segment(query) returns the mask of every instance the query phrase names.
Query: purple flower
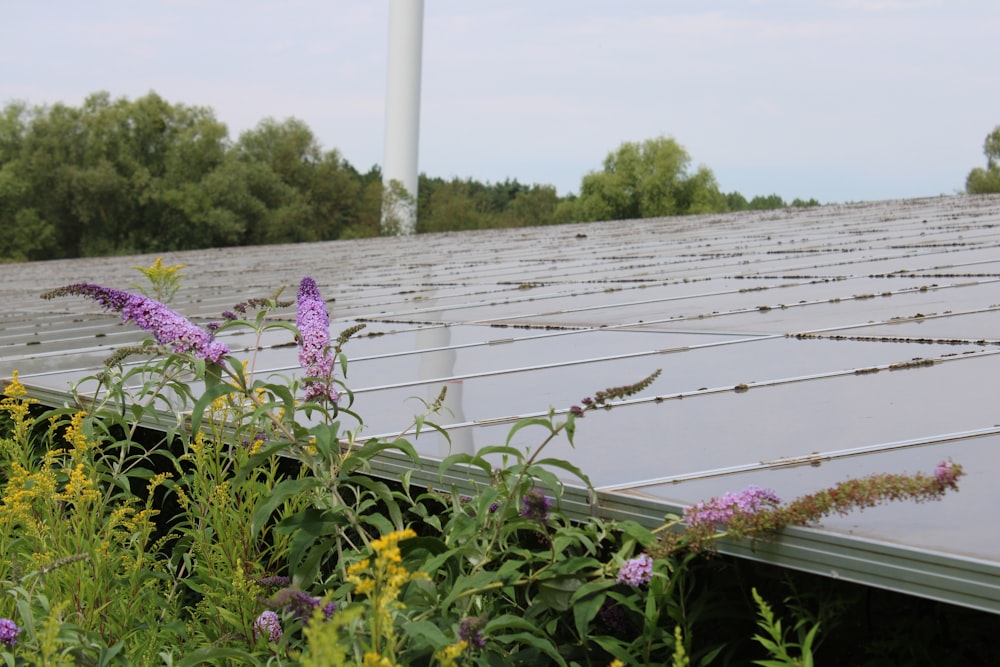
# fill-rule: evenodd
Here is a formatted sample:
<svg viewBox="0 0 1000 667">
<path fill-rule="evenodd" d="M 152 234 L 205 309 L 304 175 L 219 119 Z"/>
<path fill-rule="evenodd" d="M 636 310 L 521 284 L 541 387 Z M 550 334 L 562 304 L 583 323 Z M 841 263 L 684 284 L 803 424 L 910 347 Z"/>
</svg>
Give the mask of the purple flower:
<svg viewBox="0 0 1000 667">
<path fill-rule="evenodd" d="M 262 637 L 271 642 L 276 642 L 280 640 L 283 635 L 279 617 L 274 611 L 266 610 L 261 613 L 253 623 L 254 636 L 258 638 Z"/>
<path fill-rule="evenodd" d="M 951 459 L 939 462 L 936 467 L 934 473 L 936 479 L 941 483 L 947 485 L 954 485 L 961 472 L 959 467 L 955 465 Z"/>
<path fill-rule="evenodd" d="M 774 507 L 781 502 L 777 495 L 771 490 L 751 485 L 739 493 L 729 492 L 720 497 L 713 498 L 705 502 L 698 503 L 685 509 L 684 518 L 689 525 L 721 526 L 730 521 L 735 513 L 752 514 L 765 507 Z"/>
<path fill-rule="evenodd" d="M 0 618 L 0 644 L 3 644 L 7 646 L 14 646 L 16 642 L 17 636 L 21 633 L 22 629 L 17 626 L 14 621 L 6 618 Z"/>
<path fill-rule="evenodd" d="M 647 554 L 640 554 L 639 556 L 628 560 L 620 567 L 617 577 L 617 582 L 626 584 L 635 587 L 648 583 L 652 577 L 653 569 L 653 559 Z"/>
<path fill-rule="evenodd" d="M 299 333 L 299 362 L 309 378 L 305 383 L 306 387 L 305 400 L 328 399 L 336 403 L 339 395 L 330 383 L 336 359 L 330 349 L 329 317 L 325 302 L 321 298 L 316 282 L 312 278 L 306 277 L 301 281 L 297 297 L 297 326 Z"/>
<path fill-rule="evenodd" d="M 544 495 L 542 489 L 534 488 L 525 495 L 522 499 L 522 504 L 520 515 L 528 519 L 537 521 L 544 524 L 548 521 L 549 515 L 549 511 L 552 505 L 552 500 Z"/>
<path fill-rule="evenodd" d="M 575 417 L 580 418 L 584 418 L 584 409 L 577 405 L 573 405 L 569 410 Z"/>
<path fill-rule="evenodd" d="M 287 610 L 300 620 L 307 621 L 311 619 L 314 611 L 321 603 L 321 599 L 309 595 L 300 591 L 292 591 L 286 606 Z M 336 604 L 332 601 L 323 606 L 323 611 L 324 617 L 328 619 L 332 616 L 336 609 Z"/>
<path fill-rule="evenodd" d="M 485 616 L 467 617 L 463 618 L 460 622 L 459 631 L 459 637 L 468 643 L 470 647 L 483 648 L 486 646 L 486 641 L 482 633 L 487 621 L 487 617 Z"/>
<path fill-rule="evenodd" d="M 43 295 L 43 299 L 57 296 L 74 295 L 86 296 L 96 301 L 107 310 L 118 312 L 124 322 L 131 322 L 151 333 L 159 343 L 171 345 L 175 353 L 193 352 L 197 357 L 219 364 L 222 358 L 231 352 L 227 346 L 215 340 L 211 333 L 195 325 L 181 315 L 158 301 L 145 296 L 87 283 L 78 283 L 63 287 Z"/>
</svg>

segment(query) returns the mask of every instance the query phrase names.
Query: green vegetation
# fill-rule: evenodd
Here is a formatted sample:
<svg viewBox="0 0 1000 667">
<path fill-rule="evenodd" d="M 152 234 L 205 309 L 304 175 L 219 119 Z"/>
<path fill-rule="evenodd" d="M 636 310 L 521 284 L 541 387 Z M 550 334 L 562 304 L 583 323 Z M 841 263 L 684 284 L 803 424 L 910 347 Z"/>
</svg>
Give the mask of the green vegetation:
<svg viewBox="0 0 1000 667">
<path fill-rule="evenodd" d="M 1000 124 L 986 137 L 984 144 L 984 153 L 988 159 L 986 169 L 977 167 L 971 170 L 966 181 L 966 191 L 970 194 L 1000 193 Z"/>
<path fill-rule="evenodd" d="M 871 613 L 876 596 L 816 585 L 801 593 L 789 572 L 775 576 L 720 558 L 704 559 L 718 539 L 764 539 L 784 527 L 887 502 L 937 500 L 957 490 L 963 468 L 948 459 L 930 473 L 869 476 L 783 504 L 771 491 L 753 486 L 700 503 L 651 527 L 629 520 L 571 520 L 563 509 L 564 479 L 594 492 L 586 475 L 570 462 L 546 456 L 548 443 L 567 437 L 652 384 L 659 371 L 635 383 L 597 391 L 574 406 L 516 422 L 503 441 L 482 444 L 475 453 L 455 453 L 436 463 L 419 460 L 412 439 L 448 437 L 429 420 L 442 408 L 444 391 L 398 437 L 362 438 L 364 405 L 344 381 L 348 363 L 343 349 L 364 327 L 356 325 L 332 340 L 326 303 L 312 278 L 301 280 L 294 323 L 277 296 L 248 299 L 224 314 L 221 325 L 202 329 L 154 298 L 81 282 L 43 296 L 86 296 L 151 334 L 144 346 L 118 350 L 99 373 L 72 386 L 72 404 L 53 409 L 40 407 L 14 372 L 0 401 L 0 661 L 6 665 L 378 665 L 516 665 L 578 667 L 641 665 L 811 664 L 814 650 L 822 664 L 863 664 L 863 658 L 898 657 L 901 645 L 926 652 L 934 664 L 979 664 L 994 651 L 987 632 L 967 642 L 986 623 L 955 623 L 959 644 L 931 641 L 951 624 L 933 622 L 933 629 L 888 630 L 861 646 L 859 623 L 934 619 L 922 609 L 912 615 L 895 599 L 891 614 Z M 234 356 L 212 331 L 247 333 L 247 341 L 286 336 L 298 347 L 301 370 L 297 378 L 256 369 L 253 348 Z M 179 267 L 143 268 L 152 292 L 176 287 Z M 402 466 L 394 480 L 369 475 L 373 462 L 386 454 Z M 417 484 L 414 472 L 422 467 L 432 475 Z"/>
<path fill-rule="evenodd" d="M 7 231 L 0 239 L 0 262 L 173 251 L 198 248 L 316 241 L 381 235 L 383 200 L 390 204 L 408 196 L 403 191 L 384 192 L 380 168 L 358 171 L 336 150 L 324 150 L 306 125 L 297 119 L 265 119 L 233 141 L 211 109 L 169 103 L 152 92 L 133 101 L 102 92 L 89 96 L 79 108 L 58 104 L 41 108 L 14 101 L 0 110 L 0 225 Z M 786 206 L 779 196 L 755 197 L 748 203 L 741 194 L 721 195 L 711 170 L 701 166 L 689 174 L 690 157 L 674 139 L 658 138 L 638 144 L 626 143 L 604 160 L 604 170 L 584 175 L 580 196 L 559 197 L 554 187 L 510 180 L 494 183 L 420 175 L 418 199 L 418 232 L 429 232 L 537 225 Z"/>
</svg>

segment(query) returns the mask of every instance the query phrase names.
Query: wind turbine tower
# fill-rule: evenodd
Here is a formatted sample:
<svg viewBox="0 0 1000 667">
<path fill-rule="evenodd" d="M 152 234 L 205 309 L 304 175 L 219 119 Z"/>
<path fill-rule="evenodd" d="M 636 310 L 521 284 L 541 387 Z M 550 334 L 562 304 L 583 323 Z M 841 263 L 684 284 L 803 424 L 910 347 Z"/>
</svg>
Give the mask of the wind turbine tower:
<svg viewBox="0 0 1000 667">
<path fill-rule="evenodd" d="M 415 232 L 416 223 L 418 182 L 418 159 L 422 42 L 424 0 L 390 0 L 388 47 L 388 74 L 386 100 L 385 148 L 383 170 L 384 193 L 382 211 L 382 230 L 402 234 L 411 234 Z"/>
</svg>

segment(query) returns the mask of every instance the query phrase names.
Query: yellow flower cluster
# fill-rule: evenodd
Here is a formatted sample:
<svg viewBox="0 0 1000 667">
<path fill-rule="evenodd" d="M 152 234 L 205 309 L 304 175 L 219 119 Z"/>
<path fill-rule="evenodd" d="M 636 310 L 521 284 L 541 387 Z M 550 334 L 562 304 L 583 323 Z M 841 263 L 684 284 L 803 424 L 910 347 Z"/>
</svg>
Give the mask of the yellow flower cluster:
<svg viewBox="0 0 1000 667">
<path fill-rule="evenodd" d="M 457 659 L 459 658 L 468 646 L 467 640 L 461 640 L 456 643 L 449 645 L 441 649 L 434 654 L 434 658 L 440 663 L 441 667 L 455 667 Z"/>
<path fill-rule="evenodd" d="M 379 655 L 377 652 L 372 651 L 364 652 L 362 665 L 365 667 L 399 667 L 399 665 L 387 657 Z"/>
<path fill-rule="evenodd" d="M 404 606 L 397 599 L 403 586 L 409 581 L 428 577 L 424 572 L 410 572 L 401 564 L 402 558 L 399 546 L 400 541 L 417 536 L 412 529 L 392 532 L 375 540 L 370 544 L 375 554 L 374 559 L 367 558 L 348 567 L 346 579 L 355 585 L 354 593 L 367 596 L 371 603 L 373 618 L 373 644 L 377 645 L 380 639 L 391 637 L 393 632 L 392 612 Z M 386 660 L 374 650 L 371 660 Z M 369 661 L 369 656 L 365 655 L 365 664 L 382 665 L 382 662 Z"/>
<path fill-rule="evenodd" d="M 54 495 L 55 499 L 74 503 L 78 511 L 85 502 L 99 500 L 101 496 L 100 491 L 94 487 L 94 482 L 86 469 L 85 464 L 81 461 L 72 468 L 68 469 L 69 477 L 61 493 Z"/>
<path fill-rule="evenodd" d="M 365 559 L 350 566 L 347 572 L 347 580 L 355 584 L 355 593 L 370 596 L 375 593 L 381 602 L 393 601 L 397 597 L 402 585 L 413 579 L 427 577 L 423 572 L 410 573 L 401 564 L 402 558 L 398 543 L 405 539 L 415 537 L 416 533 L 411 529 L 404 530 L 392 532 L 373 541 L 370 545 L 376 554 L 373 565 L 371 559 Z"/>
<path fill-rule="evenodd" d="M 87 413 L 83 411 L 79 411 L 72 416 L 64 437 L 65 441 L 72 446 L 74 459 L 78 459 L 81 456 L 86 453 L 90 445 L 87 437 L 83 429 L 83 421 Z"/>
<path fill-rule="evenodd" d="M 27 463 L 23 446 L 34 423 L 34 419 L 30 416 L 30 406 L 38 401 L 26 396 L 27 390 L 20 381 L 18 372 L 14 370 L 11 382 L 4 388 L 3 397 L 0 401 L 0 410 L 9 414 L 12 424 L 12 438 L 0 440 L 3 449 L 2 454 L 9 459 L 18 460 Z"/>
<path fill-rule="evenodd" d="M 24 525 L 41 529 L 46 518 L 36 510 L 42 509 L 37 505 L 50 503 L 55 494 L 57 485 L 56 474 L 46 461 L 38 472 L 31 472 L 15 461 L 10 464 L 8 471 L 8 479 L 0 501 L 0 525 Z"/>
</svg>

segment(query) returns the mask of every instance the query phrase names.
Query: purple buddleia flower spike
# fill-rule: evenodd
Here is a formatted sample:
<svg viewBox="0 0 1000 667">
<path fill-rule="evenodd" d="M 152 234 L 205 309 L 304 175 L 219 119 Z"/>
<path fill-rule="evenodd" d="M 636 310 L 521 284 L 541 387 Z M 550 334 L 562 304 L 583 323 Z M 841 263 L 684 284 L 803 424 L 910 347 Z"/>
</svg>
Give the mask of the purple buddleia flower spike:
<svg viewBox="0 0 1000 667">
<path fill-rule="evenodd" d="M 684 519 L 690 525 L 700 525 L 721 527 L 731 520 L 737 512 L 747 515 L 753 514 L 763 509 L 776 507 L 781 501 L 771 489 L 764 489 L 754 485 L 750 485 L 740 493 L 728 492 L 721 496 L 690 506 L 684 510 Z"/>
<path fill-rule="evenodd" d="M 486 639 L 482 633 L 488 619 L 486 615 L 461 618 L 459 629 L 459 635 L 460 639 L 466 641 L 470 647 L 483 648 L 487 645 Z"/>
<path fill-rule="evenodd" d="M 269 642 L 277 642 L 282 638 L 283 634 L 280 618 L 275 611 L 267 610 L 261 613 L 253 623 L 254 636 Z"/>
<path fill-rule="evenodd" d="M 538 521 L 539 523 L 546 524 L 549 518 L 549 511 L 552 505 L 552 500 L 546 496 L 542 490 L 538 488 L 534 488 L 525 495 L 522 499 L 522 506 L 520 511 L 520 515 L 530 520 Z"/>
<path fill-rule="evenodd" d="M 107 310 L 118 312 L 124 322 L 130 322 L 151 333 L 159 343 L 171 346 L 175 353 L 192 352 L 196 356 L 215 363 L 221 363 L 222 358 L 231 352 L 226 345 L 215 340 L 212 334 L 194 324 L 162 303 L 146 296 L 86 283 L 77 283 L 57 289 L 42 295 L 47 300 L 57 296 L 75 295 L 86 296 L 96 301 Z"/>
<path fill-rule="evenodd" d="M 5 618 L 0 618 L 0 643 L 9 647 L 13 647 L 16 643 L 18 635 L 22 632 L 22 629 L 12 620 Z"/>
<path fill-rule="evenodd" d="M 624 583 L 630 586 L 635 587 L 648 583 L 652 577 L 653 571 L 653 559 L 647 554 L 640 554 L 639 556 L 626 561 L 620 568 L 616 580 L 620 583 Z"/>
<path fill-rule="evenodd" d="M 325 303 L 321 297 L 316 283 L 312 278 L 306 277 L 301 281 L 297 297 L 297 326 L 299 333 L 299 363 L 309 378 L 306 382 L 305 400 L 328 399 L 336 403 L 338 395 L 330 380 L 333 374 L 336 357 L 330 349 L 329 316 Z"/>
</svg>

